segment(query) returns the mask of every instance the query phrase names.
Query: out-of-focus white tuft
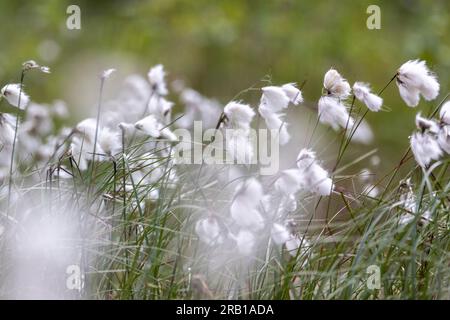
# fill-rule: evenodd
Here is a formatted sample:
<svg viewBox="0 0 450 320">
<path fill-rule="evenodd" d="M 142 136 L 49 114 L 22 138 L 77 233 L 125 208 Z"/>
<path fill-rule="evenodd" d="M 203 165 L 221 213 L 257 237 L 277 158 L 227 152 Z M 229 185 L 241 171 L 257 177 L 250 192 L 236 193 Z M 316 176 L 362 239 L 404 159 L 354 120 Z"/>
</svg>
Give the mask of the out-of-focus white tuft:
<svg viewBox="0 0 450 320">
<path fill-rule="evenodd" d="M 206 244 L 211 245 L 221 244 L 224 240 L 221 229 L 218 222 L 216 218 L 212 217 L 208 217 L 197 221 L 195 226 L 195 230 L 201 241 L 205 242 Z"/>
<path fill-rule="evenodd" d="M 180 96 L 180 100 L 185 106 L 184 114 L 175 116 L 177 120 L 176 125 L 182 128 L 191 128 L 194 121 L 198 120 L 202 121 L 202 124 L 205 129 L 212 128 L 216 126 L 222 110 L 222 106 L 217 101 L 204 97 L 198 92 L 189 88 L 181 90 Z"/>
<path fill-rule="evenodd" d="M 105 155 L 107 157 L 101 157 L 100 160 L 108 160 L 114 158 L 114 156 L 121 152 L 121 146 L 120 136 L 117 131 L 113 131 L 106 127 L 99 130 L 97 142 L 100 149 L 96 151 Z"/>
<path fill-rule="evenodd" d="M 286 227 L 280 224 L 276 223 L 274 223 L 271 230 L 271 235 L 272 239 L 277 245 L 281 245 L 285 243 L 289 240 L 291 236 L 289 232 Z"/>
<path fill-rule="evenodd" d="M 102 79 L 106 79 L 110 77 L 116 70 L 117 69 L 111 68 L 109 69 L 107 69 L 103 71 L 101 77 Z"/>
<path fill-rule="evenodd" d="M 166 73 L 165 74 L 164 68 L 162 64 L 158 64 L 150 69 L 148 73 L 148 78 L 151 88 L 152 92 L 154 92 L 158 95 L 163 96 L 168 94 L 168 92 L 165 81 L 165 77 Z"/>
<path fill-rule="evenodd" d="M 310 246 L 309 242 L 304 238 L 302 239 L 295 235 L 291 235 L 291 236 L 285 244 L 286 248 L 286 249 L 290 255 L 294 257 L 303 255 L 303 254 L 307 253 L 308 249 Z M 305 261 L 307 260 L 306 258 Z"/>
<path fill-rule="evenodd" d="M 286 169 L 281 172 L 280 177 L 276 180 L 274 185 L 275 189 L 281 192 L 285 195 L 289 195 L 293 194 L 297 192 L 301 189 L 304 184 L 304 177 L 301 171 L 297 169 Z"/>
<path fill-rule="evenodd" d="M 67 109 L 67 105 L 64 101 L 60 100 L 56 100 L 52 105 L 50 110 L 51 114 L 58 118 L 63 119 L 64 119 L 68 118 L 69 114 L 68 107 Z"/>
<path fill-rule="evenodd" d="M 231 216 L 236 223 L 241 227 L 253 230 L 261 230 L 264 226 L 264 219 L 260 212 L 260 203 L 264 196 L 261 184 L 255 178 L 251 178 L 241 183 L 237 186 L 230 209 Z"/>
<path fill-rule="evenodd" d="M 147 82 L 145 78 L 139 75 L 134 74 L 127 77 L 126 78 L 120 91 L 119 92 L 119 100 L 123 102 L 127 101 L 141 103 L 146 102 L 149 98 L 151 94 L 150 84 Z"/>
<path fill-rule="evenodd" d="M 158 119 L 158 121 L 164 124 L 169 124 L 171 119 L 170 118 L 172 108 L 174 104 L 173 102 L 168 101 L 164 98 L 162 97 L 158 97 L 160 98 L 153 98 L 149 100 L 147 111 Z"/>
<path fill-rule="evenodd" d="M 255 244 L 255 237 L 253 233 L 247 230 L 240 230 L 236 236 L 234 236 L 234 238 L 236 242 L 239 253 L 245 256 L 248 256 L 252 254 L 254 250 Z"/>
<path fill-rule="evenodd" d="M 0 114 L 0 143 L 3 148 L 11 146 L 13 144 L 15 125 L 15 117 L 7 114 Z M 2 152 L 3 155 L 6 152 Z"/>
<path fill-rule="evenodd" d="M 362 193 L 363 194 L 369 197 L 374 198 L 378 196 L 379 194 L 379 189 L 378 187 L 371 184 L 368 184 L 364 186 Z"/>
<path fill-rule="evenodd" d="M 354 142 L 362 144 L 367 145 L 371 144 L 373 142 L 374 136 L 373 132 L 369 124 L 364 119 L 361 121 L 356 121 L 355 124 L 346 131 L 346 135 L 349 139 L 351 136 L 351 141 Z"/>
</svg>

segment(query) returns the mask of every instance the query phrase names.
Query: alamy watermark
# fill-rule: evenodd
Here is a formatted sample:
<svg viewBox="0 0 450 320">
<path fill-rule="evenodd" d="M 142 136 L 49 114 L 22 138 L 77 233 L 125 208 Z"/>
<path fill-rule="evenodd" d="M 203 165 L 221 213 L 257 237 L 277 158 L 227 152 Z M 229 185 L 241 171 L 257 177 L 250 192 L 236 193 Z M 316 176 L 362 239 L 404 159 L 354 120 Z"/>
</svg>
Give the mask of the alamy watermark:
<svg viewBox="0 0 450 320">
<path fill-rule="evenodd" d="M 79 6 L 77 5 L 69 5 L 66 10 L 66 13 L 70 15 L 68 17 L 66 20 L 66 25 L 67 29 L 72 30 L 80 30 L 81 28 L 81 10 Z"/>
<path fill-rule="evenodd" d="M 369 5 L 367 8 L 366 13 L 370 15 L 369 16 L 366 21 L 366 25 L 369 30 L 377 30 L 381 29 L 381 10 L 379 6 L 377 5 Z"/>
<path fill-rule="evenodd" d="M 75 290 L 80 291 L 83 289 L 84 285 L 84 275 L 82 274 L 80 266 L 76 265 L 69 265 L 66 269 L 66 274 L 68 275 L 66 281 L 66 288 L 69 290 Z"/>
<path fill-rule="evenodd" d="M 366 284 L 368 289 L 373 290 L 377 290 L 381 289 L 381 276 L 380 267 L 376 265 L 371 265 L 367 267 L 366 272 L 369 276 L 368 276 Z"/>
</svg>

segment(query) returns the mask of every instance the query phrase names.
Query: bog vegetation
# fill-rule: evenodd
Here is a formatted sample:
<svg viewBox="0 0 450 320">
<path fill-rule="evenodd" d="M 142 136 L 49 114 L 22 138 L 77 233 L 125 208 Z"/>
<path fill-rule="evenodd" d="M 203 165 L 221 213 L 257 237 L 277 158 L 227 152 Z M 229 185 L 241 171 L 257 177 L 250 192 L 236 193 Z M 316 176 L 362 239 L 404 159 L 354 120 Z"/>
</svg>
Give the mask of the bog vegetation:
<svg viewBox="0 0 450 320">
<path fill-rule="evenodd" d="M 24 62 L 18 83 L 5 84 L 1 90 L 2 103 L 13 106 L 13 112 L 0 114 L 0 201 L 0 297 L 107 299 L 351 299 L 412 298 L 449 299 L 450 264 L 448 154 L 450 150 L 450 102 L 441 93 L 437 77 L 422 60 L 410 60 L 386 76 L 386 83 L 373 85 L 358 81 L 351 85 L 337 70 L 331 69 L 324 74 L 322 94 L 304 99 L 301 85 L 269 83 L 246 89 L 224 106 L 177 81 L 168 86 L 163 65 L 153 66 L 145 77 L 136 74 L 128 76 L 114 98 L 104 98 L 103 90 L 115 69 L 105 70 L 99 79 L 100 88 L 95 117 L 83 120 L 72 128 L 63 125 L 69 113 L 63 101 L 56 101 L 47 105 L 35 103 L 26 93 L 27 73 L 40 72 L 42 77 L 51 77 L 50 69 L 33 61 Z M 416 131 L 411 133 L 409 150 L 399 150 L 399 162 L 392 165 L 392 171 L 383 177 L 375 171 L 383 156 L 370 152 L 342 162 L 348 146 L 354 143 L 371 144 L 374 135 L 365 119 L 368 112 L 395 112 L 395 108 L 417 107 L 423 100 L 436 102 L 432 114 L 416 114 Z M 256 161 L 257 152 L 250 140 L 250 130 L 270 128 L 280 143 L 279 158 L 289 147 L 297 150 L 298 156 L 291 166 L 263 176 Z M 236 164 L 186 163 L 176 156 L 197 146 L 203 149 L 219 141 Z M 302 108 L 317 115 L 305 145 L 292 145 L 291 130 L 297 124 L 285 117 L 289 108 Z M 203 128 L 220 132 L 231 130 L 232 134 L 218 135 L 207 141 L 180 141 L 175 128 L 193 129 L 194 121 L 201 121 Z M 335 131 L 335 141 L 339 146 L 337 155 L 317 148 L 315 132 L 319 125 Z M 385 88 L 396 85 L 405 104 L 390 109 L 382 104 Z M 257 104 L 246 102 L 245 93 L 249 91 L 258 92 L 260 100 Z M 171 114 L 175 103 L 184 106 L 183 114 Z M 379 271 L 379 279 L 369 278 L 373 266 Z M 356 164 L 368 167 L 349 174 Z M 325 155 L 334 161 L 324 161 L 320 155 Z M 370 79 L 370 75 L 361 75 L 363 81 Z"/>
</svg>

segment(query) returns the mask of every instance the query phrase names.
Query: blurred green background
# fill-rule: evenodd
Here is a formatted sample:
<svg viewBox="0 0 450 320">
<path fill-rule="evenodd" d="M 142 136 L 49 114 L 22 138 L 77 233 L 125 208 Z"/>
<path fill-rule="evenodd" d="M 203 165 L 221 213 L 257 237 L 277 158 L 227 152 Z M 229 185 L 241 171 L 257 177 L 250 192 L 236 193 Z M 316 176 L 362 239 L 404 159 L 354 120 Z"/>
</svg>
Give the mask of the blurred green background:
<svg viewBox="0 0 450 320">
<path fill-rule="evenodd" d="M 414 0 L 387 1 L 365 0 L 306 1 L 282 0 L 278 1 L 236 0 L 219 1 L 205 0 L 91 1 L 52 1 L 0 1 L 0 14 L 1 26 L 0 83 L 18 82 L 21 62 L 31 59 L 50 66 L 53 74 L 47 76 L 33 73 L 26 80 L 26 91 L 38 102 L 49 102 L 55 99 L 66 99 L 73 114 L 84 114 L 95 102 L 98 85 L 98 75 L 103 68 L 115 67 L 119 70 L 115 77 L 119 84 L 127 74 L 134 72 L 146 75 L 149 67 L 157 63 L 163 63 L 168 71 L 170 79 L 181 78 L 190 86 L 210 97 L 217 97 L 223 104 L 242 90 L 249 87 L 269 75 L 274 83 L 297 82 L 307 81 L 304 91 L 305 99 L 314 103 L 320 97 L 323 74 L 333 65 L 352 83 L 357 80 L 370 82 L 376 91 L 383 87 L 404 61 L 416 58 L 425 59 L 438 76 L 441 84 L 441 94 L 435 102 L 429 103 L 422 101 L 418 108 L 426 112 L 449 92 L 450 48 L 450 1 Z M 407 145 L 409 136 L 414 127 L 413 120 L 417 110 L 410 109 L 400 100 L 395 83 L 384 93 L 385 103 L 392 111 L 369 115 L 368 120 L 377 135 L 374 145 L 387 159 L 398 161 Z M 82 30 L 66 29 L 67 7 L 72 3 L 81 7 Z M 371 3 L 381 7 L 381 30 L 370 30 L 366 28 L 367 8 Z"/>
</svg>

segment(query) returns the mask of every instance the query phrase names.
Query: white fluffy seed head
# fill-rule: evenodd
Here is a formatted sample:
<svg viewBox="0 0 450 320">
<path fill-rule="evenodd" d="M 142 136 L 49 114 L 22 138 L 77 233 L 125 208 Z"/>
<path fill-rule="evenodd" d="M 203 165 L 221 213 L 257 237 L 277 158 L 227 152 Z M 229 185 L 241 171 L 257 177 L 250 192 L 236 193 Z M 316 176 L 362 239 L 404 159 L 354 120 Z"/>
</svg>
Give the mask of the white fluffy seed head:
<svg viewBox="0 0 450 320">
<path fill-rule="evenodd" d="M 429 119 L 422 117 L 420 112 L 416 114 L 415 123 L 417 127 L 417 128 L 423 131 L 427 130 L 432 133 L 435 134 L 436 134 L 440 131 L 439 126 L 433 119 Z"/>
<path fill-rule="evenodd" d="M 444 151 L 448 154 L 450 154 L 450 125 L 445 125 L 439 130 L 438 137 L 438 141 L 439 145 L 443 151 Z"/>
<path fill-rule="evenodd" d="M 334 130 L 338 130 L 340 128 L 352 127 L 354 123 L 353 118 L 349 114 L 344 104 L 343 104 L 336 98 L 329 96 L 324 96 L 319 99 L 318 106 L 318 112 L 319 120 L 321 123 L 330 125 Z"/>
<path fill-rule="evenodd" d="M 279 178 L 275 181 L 274 185 L 275 189 L 282 193 L 282 194 L 287 196 L 298 192 L 304 183 L 303 178 L 302 172 L 298 169 L 287 169 L 282 172 Z"/>
<path fill-rule="evenodd" d="M 122 122 L 118 124 L 119 129 L 121 130 L 121 134 L 125 135 L 123 136 L 125 137 L 129 137 L 136 133 L 137 130 L 134 124 L 123 122 Z"/>
<path fill-rule="evenodd" d="M 21 109 L 25 108 L 28 104 L 30 100 L 28 95 L 23 91 L 23 86 L 22 88 L 20 84 L 14 83 L 12 84 L 8 84 L 3 87 L 0 92 L 3 97 L 8 101 L 8 103 L 15 107 L 19 107 L 19 101 L 20 103 L 20 109 Z"/>
<path fill-rule="evenodd" d="M 325 196 L 330 195 L 333 189 L 333 184 L 332 180 L 329 176 L 328 172 L 320 166 L 320 165 L 316 160 L 315 153 L 311 150 L 306 148 L 301 150 L 297 158 L 297 165 L 301 174 L 301 187 L 315 194 Z"/>
<path fill-rule="evenodd" d="M 441 106 L 440 111 L 440 118 L 442 122 L 446 124 L 450 124 L 450 101 L 447 101 Z"/>
<path fill-rule="evenodd" d="M 110 157 L 113 157 L 121 151 L 121 144 L 120 135 L 115 131 L 110 130 L 112 129 L 107 128 L 103 128 L 99 131 L 98 140 L 98 144 L 100 148 L 99 153 L 102 152 L 106 155 Z M 105 158 L 106 161 L 109 158 Z"/>
<path fill-rule="evenodd" d="M 234 101 L 230 101 L 224 108 L 224 112 L 229 122 L 233 128 L 242 128 L 246 129 L 250 127 L 250 124 L 255 114 L 253 110 L 249 105 L 240 103 Z"/>
<path fill-rule="evenodd" d="M 263 92 L 258 110 L 261 116 L 264 118 L 267 128 L 271 130 L 276 130 L 280 145 L 284 145 L 288 143 L 290 139 L 290 136 L 287 129 L 288 125 L 283 118 L 285 115 L 279 112 L 287 108 L 290 101 L 294 101 L 298 100 L 298 95 L 293 91 L 297 90 L 299 93 L 299 90 L 291 84 L 286 84 L 286 89 L 282 87 L 272 86 L 262 87 Z M 292 97 L 292 98 L 287 94 L 288 90 Z"/>
<path fill-rule="evenodd" d="M 292 194 L 285 197 L 284 197 L 282 202 L 281 204 L 282 208 L 288 212 L 293 212 L 297 210 L 297 200 L 295 195 L 293 194 Z"/>
<path fill-rule="evenodd" d="M 116 70 L 117 69 L 111 68 L 109 69 L 107 69 L 103 71 L 101 77 L 102 79 L 106 79 L 110 77 Z"/>
<path fill-rule="evenodd" d="M 203 219 L 198 220 L 195 226 L 195 230 L 201 241 L 205 242 L 206 244 L 211 245 L 221 244 L 224 239 L 220 226 L 216 218 L 212 217 L 208 217 Z"/>
<path fill-rule="evenodd" d="M 274 223 L 271 229 L 271 235 L 272 239 L 277 245 L 281 245 L 288 241 L 291 237 L 290 233 L 285 226 L 282 225 L 277 223 Z"/>
<path fill-rule="evenodd" d="M 410 107 L 415 107 L 419 104 L 420 98 L 420 92 L 418 89 L 412 88 L 414 87 L 409 88 L 403 85 L 397 83 L 399 88 L 399 91 L 400 95 L 406 104 Z"/>
<path fill-rule="evenodd" d="M 258 211 L 259 204 L 263 197 L 263 192 L 262 187 L 256 179 L 252 178 L 237 186 L 233 202 L 230 209 L 232 217 L 239 226 L 258 229 L 262 227 L 264 222 Z"/>
<path fill-rule="evenodd" d="M 303 98 L 301 90 L 297 88 L 296 83 L 288 83 L 281 86 L 281 87 L 289 98 L 291 103 L 295 105 L 301 104 L 303 102 Z"/>
<path fill-rule="evenodd" d="M 248 129 L 237 128 L 239 129 L 227 129 L 226 134 L 226 151 L 228 155 L 230 155 L 232 159 L 236 160 L 238 164 L 250 164 L 254 156 L 254 152 L 252 142 L 249 133 Z"/>
<path fill-rule="evenodd" d="M 2 148 L 6 146 L 10 146 L 13 144 L 15 123 L 13 118 L 14 117 L 7 114 L 0 114 L 0 144 Z"/>
<path fill-rule="evenodd" d="M 366 98 L 364 102 L 369 109 L 374 112 L 378 112 L 381 108 L 383 103 L 383 99 L 380 97 L 372 93 L 369 93 Z"/>
<path fill-rule="evenodd" d="M 323 85 L 326 90 L 328 95 L 331 95 L 337 98 L 343 99 L 347 98 L 350 94 L 350 85 L 347 80 L 342 77 L 335 69 L 331 69 L 327 71 L 324 77 Z"/>
<path fill-rule="evenodd" d="M 417 162 L 420 166 L 425 168 L 430 164 L 432 160 L 438 160 L 442 155 L 442 151 L 436 138 L 435 138 L 426 132 L 416 132 L 410 137 L 410 141 L 411 149 Z"/>
<path fill-rule="evenodd" d="M 92 150 L 91 146 L 93 145 L 89 143 L 85 140 L 85 139 L 78 136 L 73 136 L 71 141 L 70 148 L 71 154 L 77 164 L 77 168 L 82 171 L 86 170 L 87 168 L 87 161 L 88 155 L 86 150 Z"/>
<path fill-rule="evenodd" d="M 165 74 L 164 68 L 162 64 L 158 64 L 150 69 L 148 73 L 148 78 L 151 88 L 152 92 L 154 92 L 159 95 L 166 95 L 169 93 L 168 92 L 165 81 L 165 77 L 166 73 Z"/>
<path fill-rule="evenodd" d="M 150 115 L 140 120 L 135 123 L 135 128 L 144 132 L 152 137 L 157 138 L 160 136 L 160 129 L 161 127 L 158 121 L 154 115 Z"/>
<path fill-rule="evenodd" d="M 284 145 L 288 143 L 290 139 L 290 135 L 287 129 L 288 128 L 288 124 L 281 118 L 285 116 L 284 115 L 284 114 L 268 112 L 267 111 L 263 111 L 261 112 L 262 109 L 260 107 L 260 113 L 263 118 L 264 118 L 266 125 L 269 130 L 277 130 L 276 135 L 278 136 L 280 145 Z"/>
<path fill-rule="evenodd" d="M 353 92 L 355 96 L 358 100 L 362 102 L 366 105 L 368 109 L 374 112 L 378 112 L 381 108 L 383 102 L 382 98 L 372 93 L 371 92 L 370 87 L 368 84 L 361 82 L 355 82 L 353 86 Z"/>
<path fill-rule="evenodd" d="M 251 178 L 246 181 L 239 184 L 236 189 L 233 201 L 230 208 L 231 218 L 241 227 L 242 227 L 254 230 L 261 230 L 264 226 L 264 220 L 259 211 L 260 203 L 264 196 L 261 184 L 254 178 Z"/>
<path fill-rule="evenodd" d="M 162 138 L 168 140 L 172 142 L 178 141 L 178 137 L 167 127 L 161 129 L 160 134 Z"/>
<path fill-rule="evenodd" d="M 365 96 L 369 93 L 370 93 L 370 88 L 368 85 L 368 84 L 361 82 L 355 82 L 353 86 L 353 92 L 356 98 L 361 101 L 364 101 Z"/>
<path fill-rule="evenodd" d="M 304 170 L 311 166 L 315 161 L 316 160 L 316 156 L 314 151 L 310 149 L 304 148 L 299 152 L 299 153 L 297 157 L 297 167 L 300 169 Z"/>
<path fill-rule="evenodd" d="M 282 110 L 287 108 L 290 100 L 288 96 L 282 88 L 277 86 L 267 86 L 262 88 L 263 95 L 262 93 L 260 108 L 265 108 L 272 112 L 278 112 Z"/>
<path fill-rule="evenodd" d="M 75 132 L 80 135 L 82 136 L 86 143 L 92 143 L 95 139 L 96 123 L 96 119 L 92 118 L 87 118 L 78 123 L 75 128 Z"/>
<path fill-rule="evenodd" d="M 309 187 L 311 192 L 318 194 L 316 195 L 326 196 L 330 195 L 333 189 L 332 179 L 328 177 L 328 172 L 315 162 L 311 167 L 308 168 L 305 173 L 307 184 Z"/>
<path fill-rule="evenodd" d="M 234 238 L 236 242 L 237 248 L 240 254 L 247 256 L 251 255 L 254 250 L 255 244 L 255 237 L 253 233 L 247 230 L 240 230 L 236 236 Z"/>
<path fill-rule="evenodd" d="M 155 115 L 158 120 L 162 122 L 169 122 L 170 120 L 170 116 L 172 108 L 174 104 L 174 103 L 166 100 L 165 98 L 161 97 L 154 97 L 149 100 L 147 111 L 151 114 Z"/>
<path fill-rule="evenodd" d="M 420 94 L 428 101 L 435 99 L 439 93 L 440 87 L 435 74 L 430 71 L 426 65 L 425 61 L 415 60 L 410 60 L 405 63 L 398 69 L 397 78 L 397 84 L 402 98 L 408 106 L 413 107 L 418 105 L 420 98 Z"/>
<path fill-rule="evenodd" d="M 406 86 L 410 86 L 420 88 L 423 84 L 427 77 L 432 75 L 427 66 L 426 65 L 425 61 L 421 61 L 417 59 L 415 60 L 410 60 L 404 63 L 398 70 L 398 74 L 397 78 L 400 82 L 405 84 Z"/>
<path fill-rule="evenodd" d="M 294 257 L 300 254 L 302 254 L 298 252 L 302 243 L 302 242 L 297 236 L 291 236 L 285 243 L 286 249 L 290 255 Z M 303 243 L 305 243 L 305 239 L 303 242 Z"/>
</svg>

